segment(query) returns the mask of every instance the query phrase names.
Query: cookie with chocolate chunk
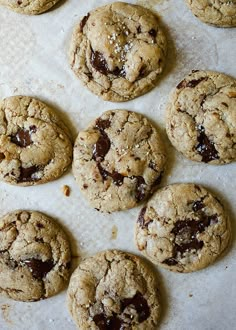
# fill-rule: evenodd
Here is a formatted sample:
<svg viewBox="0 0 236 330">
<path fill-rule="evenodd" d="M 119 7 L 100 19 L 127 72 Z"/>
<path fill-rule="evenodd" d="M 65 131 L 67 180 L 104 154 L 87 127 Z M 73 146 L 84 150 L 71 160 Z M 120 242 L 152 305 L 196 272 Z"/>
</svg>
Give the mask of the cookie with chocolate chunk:
<svg viewBox="0 0 236 330">
<path fill-rule="evenodd" d="M 160 306 L 157 280 L 153 272 L 149 268 L 139 257 L 123 252 L 114 250 L 99 253 L 91 257 L 84 260 L 75 271 L 71 277 L 68 292 L 68 304 L 70 312 L 79 329 L 144 329 L 152 330 L 156 329 L 160 313 Z"/>
<path fill-rule="evenodd" d="M 194 15 L 202 21 L 209 24 L 215 25 L 219 27 L 232 27 L 236 26 L 236 0 L 217 0 L 219 1 L 211 0 L 185 0 L 187 4 L 191 10 Z"/>
<path fill-rule="evenodd" d="M 146 256 L 156 264 L 173 271 L 180 272 L 192 272 L 203 268 L 214 262 L 217 257 L 227 248 L 231 235 L 231 226 L 227 215 L 220 201 L 214 197 L 204 187 L 194 184 L 174 184 L 158 190 L 145 207 L 141 211 L 136 226 L 136 231 L 135 238 L 138 249 Z"/>
<path fill-rule="evenodd" d="M 156 86 L 159 76 L 163 70 L 166 54 L 166 39 L 160 26 L 158 17 L 149 10 L 143 7 L 122 2 L 116 2 L 111 4 L 98 8 L 88 13 L 79 23 L 75 28 L 72 36 L 69 53 L 69 59 L 72 69 L 75 73 L 87 87 L 91 91 L 105 100 L 113 101 L 117 102 L 130 100 L 147 92 Z"/>
<path fill-rule="evenodd" d="M 0 0 L 0 5 L 3 5 L 7 7 L 12 10 L 22 14 L 33 15 L 41 14 L 42 13 L 48 10 L 56 4 L 60 0 Z"/>
<path fill-rule="evenodd" d="M 47 298 L 54 295 L 64 287 L 68 279 L 70 266 L 71 256 L 69 243 L 66 235 L 55 221 L 42 213 L 34 211 L 19 210 L 8 214 L 0 219 L 0 293 L 6 295 L 10 298 L 22 301 L 35 301 Z"/>
<path fill-rule="evenodd" d="M 34 185 L 54 180 L 62 175 L 67 169 L 71 163 L 72 159 L 72 144 L 69 130 L 59 118 L 55 112 L 45 104 L 35 98 L 24 96 L 13 96 L 0 101 L 0 180 L 13 184 L 24 186 Z"/>
<path fill-rule="evenodd" d="M 175 148 L 185 156 L 191 160 L 213 164 L 222 164 L 229 163 L 236 160 L 236 80 L 228 76 L 221 73 L 209 71 L 194 71 L 177 85 L 170 98 L 166 113 L 166 128 L 168 136 Z"/>
<path fill-rule="evenodd" d="M 155 189 L 160 182 L 161 177 L 166 159 L 165 152 L 161 138 L 155 127 L 143 116 L 137 113 L 124 110 L 113 110 L 104 113 L 88 126 L 86 130 L 80 132 L 76 140 L 74 148 L 73 173 L 83 193 L 93 207 L 103 212 L 110 212 L 132 208 L 149 196 Z"/>
</svg>

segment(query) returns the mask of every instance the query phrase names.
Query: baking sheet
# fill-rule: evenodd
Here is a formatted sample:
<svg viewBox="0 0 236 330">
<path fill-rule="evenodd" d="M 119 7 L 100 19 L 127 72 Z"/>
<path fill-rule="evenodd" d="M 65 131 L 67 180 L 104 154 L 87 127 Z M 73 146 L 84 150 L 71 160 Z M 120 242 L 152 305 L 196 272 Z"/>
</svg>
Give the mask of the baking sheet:
<svg viewBox="0 0 236 330">
<path fill-rule="evenodd" d="M 75 134 L 81 129 L 85 128 L 90 121 L 106 110 L 124 108 L 145 114 L 159 126 L 163 133 L 169 152 L 168 168 L 162 184 L 181 182 L 194 182 L 203 184 L 219 195 L 228 209 L 235 230 L 236 213 L 235 192 L 236 163 L 218 167 L 195 163 L 185 159 L 170 146 L 164 130 L 164 120 L 165 106 L 170 90 L 188 73 L 193 69 L 208 69 L 221 71 L 236 77 L 236 29 L 221 29 L 205 25 L 192 16 L 182 0 L 128 1 L 132 3 L 138 3 L 158 11 L 163 22 L 169 41 L 169 50 L 166 69 L 157 87 L 149 93 L 133 101 L 117 104 L 103 101 L 86 90 L 70 70 L 67 59 L 68 44 L 74 24 L 92 8 L 109 3 L 105 0 L 63 0 L 56 8 L 42 15 L 32 17 L 19 15 L 0 6 L 0 98 L 19 94 L 35 96 L 49 103 L 64 113 L 64 118 Z M 74 264 L 78 263 L 78 256 L 84 257 L 108 248 L 117 248 L 137 253 L 133 238 L 133 229 L 140 207 L 124 212 L 118 212 L 108 215 L 101 214 L 90 208 L 82 196 L 70 172 L 55 182 L 28 188 L 14 187 L 0 182 L 0 216 L 15 209 L 32 209 L 41 211 L 59 220 L 66 228 L 72 241 L 73 248 Z M 160 328 L 164 330 L 230 330 L 235 329 L 236 317 L 235 311 L 236 299 L 236 247 L 235 242 L 227 254 L 212 266 L 204 270 L 190 274 L 176 274 L 159 268 L 158 273 L 162 283 L 163 305 L 163 316 Z M 40 302 L 22 303 L 0 297 L 0 330 L 48 329 L 71 330 L 76 329 L 65 305 L 66 291 L 54 297 Z M 71 187 L 71 197 L 65 197 L 61 189 L 65 184 Z"/>
</svg>

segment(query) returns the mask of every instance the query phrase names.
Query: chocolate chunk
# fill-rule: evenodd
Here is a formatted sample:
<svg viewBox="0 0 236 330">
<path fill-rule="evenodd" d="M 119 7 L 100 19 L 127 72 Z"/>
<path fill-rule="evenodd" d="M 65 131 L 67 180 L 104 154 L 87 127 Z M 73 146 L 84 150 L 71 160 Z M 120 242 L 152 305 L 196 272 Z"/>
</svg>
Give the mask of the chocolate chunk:
<svg viewBox="0 0 236 330">
<path fill-rule="evenodd" d="M 5 157 L 4 153 L 0 153 L 0 161 L 4 160 L 5 158 Z"/>
<path fill-rule="evenodd" d="M 120 186 L 122 185 L 124 180 L 124 179 L 126 177 L 121 174 L 115 171 L 113 172 L 108 175 L 112 178 L 115 185 Z"/>
<path fill-rule="evenodd" d="M 36 222 L 36 226 L 41 229 L 41 228 L 45 228 L 44 225 L 38 222 L 37 224 Z"/>
<path fill-rule="evenodd" d="M 82 33 L 83 31 L 83 29 L 85 25 L 86 24 L 88 19 L 90 15 L 90 13 L 89 13 L 85 16 L 84 16 L 80 23 L 80 29 Z"/>
<path fill-rule="evenodd" d="M 197 127 L 198 131 L 198 137 L 197 139 L 199 143 L 198 144 L 196 147 L 197 152 L 202 156 L 202 161 L 206 163 L 210 162 L 212 160 L 219 159 L 218 151 L 217 151 L 213 142 L 209 140 L 209 139 L 205 133 L 205 128 L 201 125 Z"/>
<path fill-rule="evenodd" d="M 173 266 L 179 263 L 178 262 L 176 259 L 172 258 L 169 258 L 165 260 L 164 259 L 163 263 L 169 265 L 169 266 Z"/>
<path fill-rule="evenodd" d="M 100 52 L 96 51 L 92 51 L 91 58 L 91 64 L 94 68 L 96 70 L 101 73 L 105 75 L 108 75 L 110 72 L 108 65 L 104 57 Z"/>
<path fill-rule="evenodd" d="M 199 79 L 194 79 L 186 83 L 186 87 L 194 88 L 195 87 L 200 83 L 203 81 L 207 80 L 209 78 L 205 77 L 203 77 Z"/>
<path fill-rule="evenodd" d="M 137 32 L 139 35 L 142 31 L 141 32 L 141 27 L 140 24 L 137 28 Z"/>
<path fill-rule="evenodd" d="M 36 131 L 36 126 L 31 126 L 30 125 L 29 130 L 21 129 L 18 130 L 16 134 L 11 136 L 11 142 L 23 148 L 28 146 L 32 144 L 33 142 L 31 138 L 32 133 L 35 133 Z"/>
<path fill-rule="evenodd" d="M 40 166 L 33 165 L 33 166 L 27 168 L 21 167 L 20 168 L 20 175 L 17 181 L 20 182 L 24 182 L 37 181 L 40 179 L 33 176 L 44 167 Z"/>
<path fill-rule="evenodd" d="M 115 313 L 110 317 L 108 317 L 103 313 L 99 314 L 98 314 L 93 317 L 93 320 L 97 326 L 100 330 L 121 330 L 123 322 L 119 319 Z"/>
<path fill-rule="evenodd" d="M 97 161 L 99 161 L 103 160 L 105 156 L 108 152 L 110 148 L 110 140 L 105 132 L 103 132 L 94 146 L 93 151 L 93 159 Z"/>
<path fill-rule="evenodd" d="M 100 118 L 99 117 L 96 121 L 95 127 L 99 129 L 100 130 L 104 131 L 105 129 L 110 127 L 111 123 L 109 119 L 106 119 L 104 120 Z"/>
<path fill-rule="evenodd" d="M 125 67 L 123 66 L 120 68 L 117 67 L 112 71 L 109 72 L 116 76 L 119 77 L 126 77 Z"/>
<path fill-rule="evenodd" d="M 157 172 L 156 168 L 156 164 L 152 161 L 150 161 L 148 165 L 148 167 L 155 171 L 156 172 Z"/>
<path fill-rule="evenodd" d="M 207 216 L 204 212 L 200 211 L 199 215 L 200 219 L 198 220 L 192 220 L 190 219 L 177 221 L 174 227 L 171 232 L 175 235 L 175 244 L 173 249 L 173 253 L 172 257 L 165 260 L 162 262 L 170 266 L 178 263 L 176 259 L 179 252 L 182 256 L 186 251 L 195 250 L 201 250 L 204 245 L 203 241 L 199 241 L 197 238 L 197 234 L 203 232 L 208 226 L 216 224 L 218 222 L 218 218 L 216 214 L 211 216 Z M 199 206 L 195 207 L 198 208 Z M 196 204 L 199 205 L 201 204 Z"/>
<path fill-rule="evenodd" d="M 156 38 L 157 34 L 157 31 L 154 29 L 150 29 L 152 30 L 148 30 L 150 31 L 148 32 L 150 36 L 153 36 L 151 37 Z"/>
<path fill-rule="evenodd" d="M 197 86 L 197 85 L 203 81 L 208 79 L 207 77 L 203 77 L 199 79 L 194 79 L 188 82 L 186 80 L 182 80 L 177 86 L 177 89 L 185 88 L 186 87 L 193 88 Z"/>
<path fill-rule="evenodd" d="M 126 307 L 131 305 L 134 306 L 134 307 L 138 314 L 138 322 L 141 323 L 147 319 L 150 315 L 150 309 L 148 305 L 147 301 L 140 292 L 137 292 L 133 298 L 126 298 L 121 301 L 121 307 L 122 311 L 124 311 Z"/>
<path fill-rule="evenodd" d="M 21 5 L 23 1 L 22 0 L 18 0 L 17 3 L 19 5 Z"/>
<path fill-rule="evenodd" d="M 23 260 L 22 263 L 26 265 L 30 270 L 33 276 L 38 279 L 43 279 L 47 274 L 53 268 L 54 264 L 52 260 L 47 261 L 43 262 L 44 261 L 37 259 L 33 258 L 31 259 Z"/>
<path fill-rule="evenodd" d="M 229 107 L 227 103 L 223 102 L 221 104 L 228 108 Z"/>
<path fill-rule="evenodd" d="M 141 176 L 133 176 L 132 179 L 135 178 L 137 183 L 136 184 L 136 190 L 135 197 L 137 201 L 137 202 L 141 202 L 146 196 L 146 190 L 145 192 L 146 184 L 146 183 L 143 177 Z"/>
<path fill-rule="evenodd" d="M 194 203 L 192 207 L 193 211 L 196 212 L 200 210 L 205 207 L 204 202 L 203 204 L 202 200 L 201 200 L 194 202 Z"/>
<path fill-rule="evenodd" d="M 201 95 L 201 97 L 202 99 L 200 103 L 201 108 L 203 108 L 203 106 L 205 102 L 207 96 L 208 95 L 205 94 Z"/>
<path fill-rule="evenodd" d="M 147 207 L 143 207 L 140 212 L 137 222 L 139 223 L 142 228 L 148 227 L 147 226 L 147 224 L 145 222 L 144 216 L 146 212 Z"/>
</svg>

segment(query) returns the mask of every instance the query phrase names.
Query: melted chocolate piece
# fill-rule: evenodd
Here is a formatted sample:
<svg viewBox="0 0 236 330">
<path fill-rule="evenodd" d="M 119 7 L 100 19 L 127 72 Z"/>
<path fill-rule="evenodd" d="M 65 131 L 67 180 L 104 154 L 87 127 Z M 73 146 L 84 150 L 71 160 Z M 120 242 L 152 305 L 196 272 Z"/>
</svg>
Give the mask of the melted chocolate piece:
<svg viewBox="0 0 236 330">
<path fill-rule="evenodd" d="M 155 171 L 156 172 L 157 172 L 156 168 L 156 164 L 152 161 L 150 161 L 148 165 L 148 167 Z"/>
<path fill-rule="evenodd" d="M 32 144 L 33 142 L 31 138 L 32 133 L 35 133 L 36 131 L 36 125 L 35 127 L 34 125 L 29 127 L 29 130 L 21 129 L 19 129 L 15 135 L 11 136 L 11 142 L 23 148 L 28 146 Z"/>
<path fill-rule="evenodd" d="M 204 94 L 200 97 L 202 97 L 202 99 L 200 103 L 201 108 L 203 108 L 203 106 L 205 102 L 207 96 L 208 95 Z"/>
<path fill-rule="evenodd" d="M 140 292 L 137 292 L 133 298 L 127 298 L 122 300 L 121 303 L 121 307 L 122 311 L 124 311 L 126 307 L 131 305 L 134 306 L 134 307 L 138 314 L 138 322 L 141 323 L 147 319 L 150 315 L 150 309 L 148 305 L 147 301 Z"/>
<path fill-rule="evenodd" d="M 141 176 L 135 176 L 131 178 L 135 178 L 137 182 L 136 186 L 136 190 L 135 197 L 137 201 L 137 202 L 141 202 L 146 197 L 146 193 L 145 189 L 146 187 L 146 183 L 143 177 Z"/>
<path fill-rule="evenodd" d="M 171 232 L 175 235 L 175 243 L 173 251 L 173 256 L 162 262 L 168 265 L 175 265 L 178 263 L 176 259 L 178 253 L 183 254 L 187 251 L 192 250 L 201 250 L 204 244 L 203 241 L 199 241 L 197 238 L 197 234 L 202 232 L 209 226 L 218 223 L 218 218 L 216 214 L 208 217 L 205 213 L 200 211 L 199 215 L 200 219 L 198 220 L 192 220 L 190 219 L 177 221 L 174 227 Z M 198 208 L 200 204 L 198 204 Z"/>
<path fill-rule="evenodd" d="M 0 161 L 4 160 L 5 158 L 5 157 L 4 153 L 0 153 Z"/>
<path fill-rule="evenodd" d="M 140 212 L 137 222 L 140 224 L 141 228 L 143 228 L 147 227 L 147 224 L 149 223 L 145 223 L 144 215 L 145 215 L 147 207 L 143 207 Z"/>
<path fill-rule="evenodd" d="M 103 168 L 100 163 L 99 161 L 97 164 L 97 165 L 100 173 L 104 181 L 106 180 L 110 173 Z"/>
<path fill-rule="evenodd" d="M 26 182 L 37 181 L 40 179 L 36 178 L 35 178 L 32 176 L 42 169 L 42 166 L 38 166 L 34 165 L 33 166 L 26 168 L 20 167 L 20 175 L 17 181 L 20 182 Z"/>
<path fill-rule="evenodd" d="M 227 103 L 223 102 L 221 104 L 228 108 L 229 107 Z"/>
<path fill-rule="evenodd" d="M 109 173 L 109 176 L 112 178 L 115 185 L 120 186 L 122 185 L 125 177 L 121 174 L 115 171 L 113 173 Z"/>
<path fill-rule="evenodd" d="M 160 177 L 157 177 L 157 178 L 152 185 L 152 191 L 155 190 L 156 187 L 161 183 L 163 172 L 158 176 Z"/>
<path fill-rule="evenodd" d="M 90 13 L 89 13 L 85 16 L 84 16 L 80 23 L 80 29 L 82 33 L 83 31 L 83 29 L 85 25 L 86 24 L 88 19 L 90 15 Z"/>
<path fill-rule="evenodd" d="M 152 30 L 148 30 L 150 31 L 148 32 L 150 36 L 153 36 L 151 37 L 156 38 L 157 34 L 157 31 L 154 29 L 150 29 Z"/>
<path fill-rule="evenodd" d="M 193 88 L 195 87 L 200 83 L 205 80 L 207 80 L 207 77 L 203 77 L 199 79 L 194 79 L 188 82 L 185 79 L 180 82 L 177 86 L 177 89 L 185 88 L 186 87 Z"/>
<path fill-rule="evenodd" d="M 139 25 L 137 29 L 137 33 L 140 34 L 141 32 L 141 26 Z"/>
<path fill-rule="evenodd" d="M 97 326 L 100 330 L 121 330 L 123 322 L 118 318 L 116 314 L 112 314 L 114 315 L 112 317 L 108 317 L 103 313 L 99 314 L 98 314 L 93 317 L 93 320 Z"/>
<path fill-rule="evenodd" d="M 202 200 L 201 200 L 194 202 L 194 203 L 192 207 L 193 211 L 196 212 L 200 210 L 205 207 L 204 202 L 203 204 Z"/>
<path fill-rule="evenodd" d="M 101 132 L 101 130 L 104 131 L 105 129 L 110 127 L 111 123 L 109 119 L 106 119 L 104 120 L 100 118 L 99 117 L 96 121 L 96 125 L 95 127 L 99 129 Z"/>
<path fill-rule="evenodd" d="M 105 132 L 102 132 L 101 135 L 98 140 L 94 146 L 93 153 L 93 159 L 97 161 L 99 161 L 103 160 L 105 156 L 108 152 L 110 148 L 110 140 Z"/>
<path fill-rule="evenodd" d="M 91 64 L 94 68 L 96 70 L 105 75 L 108 75 L 110 72 L 108 65 L 104 57 L 100 52 L 96 51 L 92 51 L 91 58 Z"/>
<path fill-rule="evenodd" d="M 205 130 L 203 126 L 199 126 L 198 129 L 199 134 L 197 139 L 199 143 L 198 144 L 196 147 L 197 152 L 202 156 L 202 161 L 206 163 L 210 162 L 212 160 L 219 159 L 218 151 L 217 151 L 213 142 L 209 140 L 209 139 L 205 133 Z"/>
<path fill-rule="evenodd" d="M 47 261 L 43 262 L 42 260 L 31 258 L 33 259 L 28 259 L 21 262 L 26 265 L 30 270 L 33 276 L 37 279 L 43 279 L 47 274 L 53 268 L 54 264 L 52 260 Z"/>
</svg>

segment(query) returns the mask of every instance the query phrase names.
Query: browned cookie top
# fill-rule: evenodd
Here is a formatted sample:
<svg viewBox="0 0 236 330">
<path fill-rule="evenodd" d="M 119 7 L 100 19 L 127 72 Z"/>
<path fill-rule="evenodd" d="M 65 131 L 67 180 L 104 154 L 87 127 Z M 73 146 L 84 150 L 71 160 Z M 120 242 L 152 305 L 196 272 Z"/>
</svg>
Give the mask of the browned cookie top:
<svg viewBox="0 0 236 330">
<path fill-rule="evenodd" d="M 44 12 L 48 10 L 56 4 L 60 0 L 0 0 L 0 4 L 5 6 L 19 13 L 31 15 L 36 15 Z"/>
</svg>

